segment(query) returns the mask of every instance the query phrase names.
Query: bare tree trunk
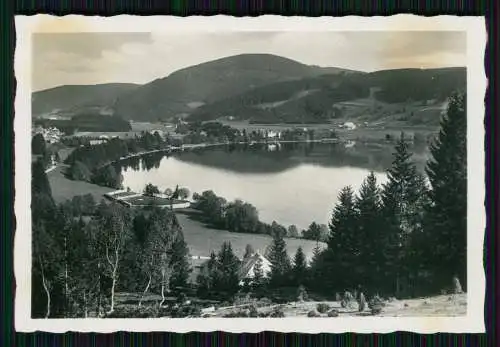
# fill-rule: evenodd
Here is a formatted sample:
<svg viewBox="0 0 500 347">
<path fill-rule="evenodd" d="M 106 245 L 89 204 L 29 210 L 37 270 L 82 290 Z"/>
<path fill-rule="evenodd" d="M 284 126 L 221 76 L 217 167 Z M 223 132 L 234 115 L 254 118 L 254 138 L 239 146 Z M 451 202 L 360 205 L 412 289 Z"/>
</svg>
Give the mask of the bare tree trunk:
<svg viewBox="0 0 500 347">
<path fill-rule="evenodd" d="M 108 314 L 114 312 L 114 307 L 115 291 L 117 280 L 118 269 L 119 263 L 120 249 L 121 251 L 119 236 L 117 235 L 115 236 L 114 251 L 114 261 L 113 263 L 109 257 L 109 252 L 107 248 L 106 251 L 106 256 L 110 266 L 112 270 L 112 277 L 111 296 L 110 311 L 109 309 Z M 123 227 L 121 231 L 122 233 L 123 231 Z"/>
<path fill-rule="evenodd" d="M 117 268 L 115 267 L 113 270 L 111 292 L 111 298 L 110 309 L 108 312 L 108 314 L 114 312 L 114 299 L 115 295 L 116 277 Z"/>
<path fill-rule="evenodd" d="M 64 245 L 65 251 L 64 249 L 65 255 L 65 276 L 64 274 L 65 280 L 65 302 L 64 306 L 65 306 L 66 315 L 68 315 L 69 311 L 68 307 L 69 305 L 69 300 L 68 295 L 69 291 L 68 284 L 68 269 L 67 250 L 67 238 L 65 235 L 64 240 Z"/>
<path fill-rule="evenodd" d="M 47 282 L 45 276 L 43 263 L 41 257 L 42 256 L 39 256 L 39 260 L 41 268 L 42 279 L 42 283 L 47 296 L 46 313 L 45 318 L 49 318 L 50 314 L 51 300 L 50 291 L 49 291 Z"/>
<path fill-rule="evenodd" d="M 100 317 L 101 309 L 101 264 L 99 260 L 98 265 L 98 288 L 97 307 L 97 313 L 96 311 L 97 317 Z"/>
<path fill-rule="evenodd" d="M 83 294 L 84 308 L 84 317 L 87 318 L 88 318 L 88 308 L 87 297 L 85 292 L 85 290 Z"/>
<path fill-rule="evenodd" d="M 165 299 L 165 292 L 164 294 L 165 288 L 165 270 L 162 270 L 162 276 L 161 293 L 162 299 L 160 303 L 159 307 L 162 307 L 164 303 Z"/>
<path fill-rule="evenodd" d="M 152 276 L 150 272 L 149 277 L 149 279 L 146 287 L 139 301 L 138 306 L 140 307 L 142 306 L 142 302 L 144 298 L 150 287 L 152 279 Z"/>
</svg>

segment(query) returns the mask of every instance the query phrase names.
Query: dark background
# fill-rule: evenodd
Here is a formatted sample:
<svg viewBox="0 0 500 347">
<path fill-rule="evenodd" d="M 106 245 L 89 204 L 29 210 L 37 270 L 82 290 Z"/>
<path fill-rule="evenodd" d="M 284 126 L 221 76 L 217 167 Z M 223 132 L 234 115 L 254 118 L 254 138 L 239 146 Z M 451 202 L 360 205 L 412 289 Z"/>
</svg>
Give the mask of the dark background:
<svg viewBox="0 0 500 347">
<path fill-rule="evenodd" d="M 0 158 L 1 191 L 0 218 L 0 268 L 1 272 L 0 287 L 1 346 L 79 346 L 184 346 L 188 345 L 199 346 L 373 346 L 496 346 L 500 324 L 496 316 L 498 311 L 497 292 L 498 281 L 496 264 L 500 263 L 498 252 L 498 220 L 495 215 L 498 210 L 498 155 L 500 151 L 496 136 L 498 132 L 498 71 L 495 64 L 499 59 L 498 44 L 499 5 L 497 1 L 392 1 L 389 6 L 372 0 L 356 4 L 346 1 L 243 1 L 173 1 L 135 0 L 119 1 L 97 0 L 17 0 L 2 0 L 0 4 L 0 33 L 2 37 L 0 52 L 1 61 L 0 138 L 2 152 Z M 162 333 L 142 333 L 88 334 L 77 333 L 57 334 L 40 333 L 28 334 L 16 333 L 14 329 L 14 306 L 15 284 L 13 270 L 13 248 L 15 221 L 13 201 L 14 189 L 14 136 L 13 132 L 14 104 L 16 85 L 13 67 L 15 40 L 14 14 L 32 15 L 41 13 L 58 15 L 77 14 L 107 16 L 123 14 L 150 15 L 175 15 L 179 16 L 227 14 L 237 16 L 254 16 L 266 14 L 313 16 L 334 16 L 357 15 L 367 16 L 412 13 L 430 16 L 443 14 L 485 16 L 489 36 L 485 60 L 485 69 L 489 82 L 485 100 L 486 110 L 485 124 L 486 130 L 486 191 L 487 227 L 485 241 L 484 263 L 487 274 L 485 313 L 486 334 L 444 334 L 424 335 L 402 332 L 366 335 L 358 334 L 325 334 L 313 335 L 264 332 L 259 334 L 231 334 L 222 332 L 178 334 Z"/>
</svg>

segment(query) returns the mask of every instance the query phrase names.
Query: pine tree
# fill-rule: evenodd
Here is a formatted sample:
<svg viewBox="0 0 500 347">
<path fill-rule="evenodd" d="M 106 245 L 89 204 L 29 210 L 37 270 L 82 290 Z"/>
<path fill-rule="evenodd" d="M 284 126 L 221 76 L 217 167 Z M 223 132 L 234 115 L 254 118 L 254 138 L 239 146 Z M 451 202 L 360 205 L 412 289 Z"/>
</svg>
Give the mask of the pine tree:
<svg viewBox="0 0 500 347">
<path fill-rule="evenodd" d="M 45 155 L 46 151 L 46 143 L 44 138 L 42 134 L 38 132 L 32 139 L 32 154 L 39 155 Z"/>
<path fill-rule="evenodd" d="M 451 283 L 452 276 L 457 276 L 464 288 L 467 280 L 466 273 L 467 204 L 467 156 L 466 145 L 467 137 L 466 94 L 455 94 L 450 98 L 446 116 L 441 120 L 441 129 L 438 137 L 430 149 L 432 158 L 428 162 L 426 169 L 432 190 L 430 192 L 431 201 L 425 221 L 426 247 L 425 259 L 429 260 L 428 266 L 434 273 L 435 281 L 441 286 Z"/>
<path fill-rule="evenodd" d="M 45 168 L 42 161 L 39 159 L 32 164 L 32 194 L 38 193 L 39 194 L 43 194 L 52 199 L 52 193 L 49 181 L 45 172 Z"/>
<path fill-rule="evenodd" d="M 264 274 L 262 260 L 260 257 L 256 260 L 253 271 L 253 281 L 252 285 L 254 288 L 254 290 L 258 290 L 263 285 L 264 279 Z"/>
<path fill-rule="evenodd" d="M 171 285 L 175 288 L 186 288 L 188 282 L 189 276 L 192 270 L 189 261 L 189 250 L 183 236 L 182 231 L 179 230 L 172 245 L 171 267 L 173 267 L 173 271 L 171 281 Z"/>
<path fill-rule="evenodd" d="M 299 247 L 295 255 L 293 262 L 293 267 L 292 271 L 294 282 L 294 284 L 298 285 L 302 285 L 304 284 L 306 280 L 307 268 L 307 263 L 305 255 L 302 249 L 302 247 Z"/>
<path fill-rule="evenodd" d="M 245 248 L 245 253 L 243 259 L 246 259 L 252 256 L 255 252 L 253 246 L 251 244 L 247 244 Z"/>
<path fill-rule="evenodd" d="M 382 220 L 380 216 L 381 206 L 380 190 L 377 185 L 377 181 L 374 173 L 370 172 L 360 188 L 359 195 L 356 199 L 356 207 L 358 212 L 357 223 L 357 231 L 358 235 L 355 239 L 359 242 L 358 246 L 360 251 L 359 256 L 355 261 L 359 271 L 357 275 L 358 279 L 358 283 L 363 281 L 365 286 L 376 290 L 380 282 L 383 278 L 380 273 L 381 265 L 384 261 L 382 252 L 384 244 L 380 242 L 383 230 Z"/>
<path fill-rule="evenodd" d="M 222 292 L 229 296 L 231 296 L 237 292 L 239 288 L 239 260 L 234 253 L 230 242 L 224 242 L 217 256 L 217 271 L 219 278 L 218 277 L 217 289 Z"/>
<path fill-rule="evenodd" d="M 269 260 L 271 264 L 271 268 L 270 281 L 273 286 L 278 286 L 282 285 L 286 283 L 286 277 L 291 267 L 290 259 L 287 253 L 286 243 L 281 232 L 277 232 L 273 234 L 273 240 L 270 249 Z"/>
<path fill-rule="evenodd" d="M 330 237 L 328 241 L 328 248 L 322 260 L 322 265 L 323 269 L 318 269 L 319 273 L 328 274 L 328 277 L 324 279 L 324 285 L 331 289 L 341 290 L 355 285 L 352 273 L 352 268 L 355 257 L 359 252 L 357 248 L 356 231 L 357 213 L 355 207 L 355 203 L 354 192 L 350 186 L 345 186 L 339 194 L 338 202 L 334 209 L 330 226 Z"/>
<path fill-rule="evenodd" d="M 385 278 L 391 277 L 395 279 L 394 284 L 385 289 L 389 291 L 399 293 L 401 281 L 407 279 L 409 272 L 408 265 L 411 235 L 421 230 L 423 203 L 426 192 L 425 182 L 422 175 L 418 173 L 415 165 L 411 160 L 412 155 L 409 151 L 403 132 L 396 145 L 392 166 L 387 171 L 387 183 L 383 186 L 382 197 L 382 214 L 384 226 L 384 235 L 380 238 L 384 242 Z"/>
</svg>

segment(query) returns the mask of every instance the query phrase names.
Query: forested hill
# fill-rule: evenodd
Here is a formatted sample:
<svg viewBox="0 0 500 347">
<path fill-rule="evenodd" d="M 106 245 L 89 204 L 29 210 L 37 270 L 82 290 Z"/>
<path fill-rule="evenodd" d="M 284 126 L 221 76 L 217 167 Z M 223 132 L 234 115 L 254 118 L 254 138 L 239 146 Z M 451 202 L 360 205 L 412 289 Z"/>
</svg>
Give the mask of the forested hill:
<svg viewBox="0 0 500 347">
<path fill-rule="evenodd" d="M 158 79 L 139 88 L 132 94 L 119 98 L 115 106 L 118 113 L 129 119 L 154 120 L 191 112 L 196 108 L 202 105 L 212 103 L 225 98 L 278 82 L 294 80 L 321 75 L 327 73 L 331 74 L 351 71 L 338 68 L 330 67 L 326 68 L 306 65 L 287 58 L 269 54 L 241 54 L 204 63 L 179 70 L 164 78 Z"/>
<path fill-rule="evenodd" d="M 112 83 L 108 84 L 88 85 L 65 85 L 32 93 L 32 116 L 39 116 L 45 113 L 50 113 L 56 111 L 65 112 L 74 115 L 74 113 L 80 113 L 85 110 L 85 111 L 112 107 L 119 95 L 127 93 L 136 89 L 139 85 L 128 83 Z"/>
<path fill-rule="evenodd" d="M 191 120 L 204 121 L 224 118 L 249 121 L 256 123 L 328 123 L 335 119 L 354 121 L 400 121 L 412 124 L 437 125 L 446 98 L 455 90 L 464 90 L 466 85 L 466 68 L 414 69 L 387 70 L 368 73 L 354 71 L 333 67 L 322 67 L 303 64 L 287 58 L 269 54 L 241 54 L 204 63 L 179 70 L 167 76 L 143 85 L 125 84 L 107 84 L 91 86 L 64 86 L 34 93 L 32 102 L 34 116 L 60 109 L 71 116 L 77 114 L 102 114 L 102 108 L 126 120 L 147 121 L 167 120 L 177 117 L 187 117 Z"/>
<path fill-rule="evenodd" d="M 258 88 L 196 109 L 189 117 L 194 120 L 209 120 L 225 117 L 262 123 L 322 123 L 347 116 L 355 117 L 370 114 L 377 120 L 383 117 L 400 112 L 400 109 L 410 104 L 416 105 L 415 112 L 408 111 L 406 117 L 416 114 L 415 121 L 438 124 L 440 109 L 429 107 L 428 102 L 433 106 L 440 105 L 454 90 L 466 90 L 466 68 L 444 68 L 442 69 L 408 69 L 380 71 L 366 74 L 358 73 L 335 75 L 326 75 L 276 83 Z M 357 110 L 353 112 L 346 106 L 340 103 L 352 101 Z M 434 111 L 431 119 L 427 113 Z M 394 104 L 402 104 L 395 109 Z M 401 116 L 405 116 L 403 111 Z"/>
</svg>

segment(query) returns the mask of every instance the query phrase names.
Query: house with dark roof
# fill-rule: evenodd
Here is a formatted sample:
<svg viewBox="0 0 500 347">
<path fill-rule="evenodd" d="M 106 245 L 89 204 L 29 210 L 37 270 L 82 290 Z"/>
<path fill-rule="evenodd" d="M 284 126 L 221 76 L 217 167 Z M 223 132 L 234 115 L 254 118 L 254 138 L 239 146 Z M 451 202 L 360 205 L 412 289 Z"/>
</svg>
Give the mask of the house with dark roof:
<svg viewBox="0 0 500 347">
<path fill-rule="evenodd" d="M 242 285 L 246 282 L 251 282 L 254 277 L 255 273 L 255 267 L 257 262 L 260 261 L 263 274 L 264 278 L 266 278 L 270 275 L 271 269 L 271 262 L 265 257 L 257 251 L 257 252 L 250 256 L 242 260 L 242 263 L 240 267 L 239 280 L 240 278 L 240 285 Z"/>
<path fill-rule="evenodd" d="M 257 252 L 242 260 L 240 265 L 239 276 L 240 281 L 239 284 L 242 285 L 246 282 L 251 282 L 254 277 L 255 266 L 258 261 L 260 261 L 264 278 L 268 277 L 271 271 L 271 264 L 269 260 L 264 256 L 258 252 Z M 208 267 L 207 267 L 210 257 L 202 256 L 191 256 L 191 268 L 192 270 L 189 278 L 189 282 L 196 284 L 198 276 L 202 274 L 208 274 Z"/>
</svg>

